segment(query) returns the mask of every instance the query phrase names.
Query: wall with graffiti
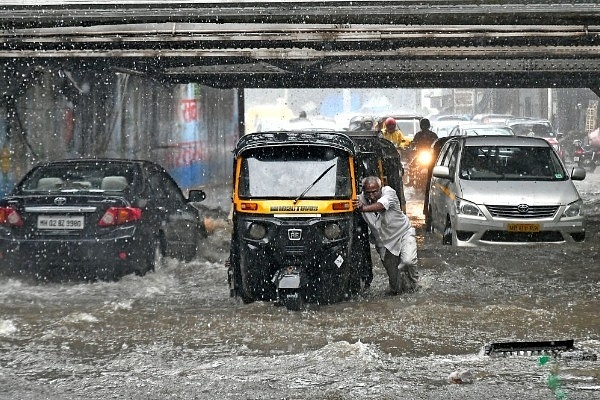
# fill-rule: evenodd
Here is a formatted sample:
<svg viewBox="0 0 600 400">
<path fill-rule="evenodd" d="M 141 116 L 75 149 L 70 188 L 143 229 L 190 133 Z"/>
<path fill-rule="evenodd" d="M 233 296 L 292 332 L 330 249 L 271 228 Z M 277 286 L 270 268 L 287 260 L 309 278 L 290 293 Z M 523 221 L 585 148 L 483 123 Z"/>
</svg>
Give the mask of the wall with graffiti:
<svg viewBox="0 0 600 400">
<path fill-rule="evenodd" d="M 36 163 L 47 160 L 78 157 L 105 157 L 150 159 L 158 162 L 169 171 L 184 190 L 229 182 L 231 178 L 231 152 L 238 137 L 238 90 L 221 90 L 195 84 L 164 84 L 145 78 L 119 73 L 81 73 L 77 75 L 63 71 L 47 71 L 35 84 L 4 97 L 0 110 L 0 154 L 2 169 L 0 177 L 0 196 L 8 191 L 21 176 Z"/>
</svg>

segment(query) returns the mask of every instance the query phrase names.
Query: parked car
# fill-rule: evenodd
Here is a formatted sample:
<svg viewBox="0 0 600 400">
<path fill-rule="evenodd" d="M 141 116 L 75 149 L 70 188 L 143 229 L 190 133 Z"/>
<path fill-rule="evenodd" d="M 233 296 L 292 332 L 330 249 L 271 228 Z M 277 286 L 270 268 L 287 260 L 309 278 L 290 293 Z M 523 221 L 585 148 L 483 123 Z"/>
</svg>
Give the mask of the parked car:
<svg viewBox="0 0 600 400">
<path fill-rule="evenodd" d="M 485 124 L 469 122 L 460 123 L 450 130 L 448 136 L 473 136 L 494 135 L 513 136 L 514 134 L 510 128 L 505 125 L 495 124 Z"/>
<path fill-rule="evenodd" d="M 515 135 L 539 137 L 543 138 L 549 142 L 563 161 L 564 159 L 564 152 L 559 142 L 559 138 L 560 134 L 555 131 L 550 121 L 546 119 L 526 118 L 517 118 L 513 119 L 508 119 L 505 124 L 512 129 Z"/>
<path fill-rule="evenodd" d="M 150 161 L 111 159 L 78 159 L 47 162 L 36 166 L 26 174 L 9 195 L 0 200 L 0 270 L 39 277 L 57 277 L 113 280 L 130 273 L 141 275 L 153 270 L 165 255 L 188 261 L 195 256 L 198 244 L 206 232 L 202 212 L 191 204 L 205 199 L 203 190 L 191 190 L 187 199 L 172 178 L 160 165 Z"/>
<path fill-rule="evenodd" d="M 513 136 L 465 136 L 450 139 L 444 144 L 435 164 L 431 181 L 428 210 L 434 231 L 441 234 L 443 243 L 458 246 L 473 246 L 487 244 L 512 244 L 532 242 L 545 243 L 580 242 L 585 239 L 585 219 L 582 211 L 583 203 L 572 181 L 585 179 L 585 169 L 574 167 L 570 176 L 549 143 L 542 138 Z"/>
</svg>

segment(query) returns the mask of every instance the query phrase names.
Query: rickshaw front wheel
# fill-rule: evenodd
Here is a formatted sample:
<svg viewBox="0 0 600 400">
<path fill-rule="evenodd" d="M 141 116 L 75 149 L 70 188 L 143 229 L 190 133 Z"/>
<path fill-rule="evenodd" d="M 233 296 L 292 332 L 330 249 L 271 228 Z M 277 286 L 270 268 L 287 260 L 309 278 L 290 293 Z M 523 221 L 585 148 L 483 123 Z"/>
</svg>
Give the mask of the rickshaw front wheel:
<svg viewBox="0 0 600 400">
<path fill-rule="evenodd" d="M 304 308 L 304 296 L 297 290 L 292 291 L 288 291 L 282 294 L 282 299 L 285 306 L 287 310 L 294 311 L 302 311 Z"/>
</svg>

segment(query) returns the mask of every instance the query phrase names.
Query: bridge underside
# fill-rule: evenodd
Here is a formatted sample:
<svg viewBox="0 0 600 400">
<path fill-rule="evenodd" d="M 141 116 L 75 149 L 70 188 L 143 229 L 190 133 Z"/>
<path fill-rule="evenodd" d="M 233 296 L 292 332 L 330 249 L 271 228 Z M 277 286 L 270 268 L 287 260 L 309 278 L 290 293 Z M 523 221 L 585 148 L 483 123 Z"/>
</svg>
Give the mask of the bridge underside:
<svg viewBox="0 0 600 400">
<path fill-rule="evenodd" d="M 125 72 L 167 82 L 181 83 L 196 82 L 220 88 L 432 87 L 587 87 L 598 92 L 600 64 L 600 9 L 594 2 L 554 0 L 552 6 L 540 1 L 529 4 L 517 1 L 451 1 L 437 0 L 425 5 L 418 1 L 300 2 L 268 2 L 213 3 L 188 1 L 122 5 L 87 5 L 48 1 L 38 7 L 18 6 L 0 8 L 0 66 L 4 71 L 2 85 L 9 88 L 34 78 L 42 68 L 63 71 Z"/>
</svg>

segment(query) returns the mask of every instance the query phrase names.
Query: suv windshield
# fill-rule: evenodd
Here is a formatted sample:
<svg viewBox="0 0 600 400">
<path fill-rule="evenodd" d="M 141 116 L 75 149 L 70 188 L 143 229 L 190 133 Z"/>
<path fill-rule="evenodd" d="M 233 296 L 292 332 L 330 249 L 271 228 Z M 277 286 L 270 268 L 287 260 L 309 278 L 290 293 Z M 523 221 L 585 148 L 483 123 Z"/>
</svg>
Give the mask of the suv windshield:
<svg viewBox="0 0 600 400">
<path fill-rule="evenodd" d="M 267 147 L 251 150 L 245 153 L 242 160 L 241 172 L 239 180 L 239 197 L 244 198 L 256 197 L 267 198 L 298 198 L 308 188 L 302 198 L 350 198 L 352 191 L 349 163 L 349 155 L 342 151 L 328 147 L 310 146 L 286 146 L 284 147 Z"/>
<path fill-rule="evenodd" d="M 470 180 L 554 180 L 561 181 L 567 179 L 567 175 L 555 153 L 549 147 L 521 146 L 508 147 L 504 146 L 469 146 L 464 148 L 460 163 L 460 178 Z"/>
</svg>

